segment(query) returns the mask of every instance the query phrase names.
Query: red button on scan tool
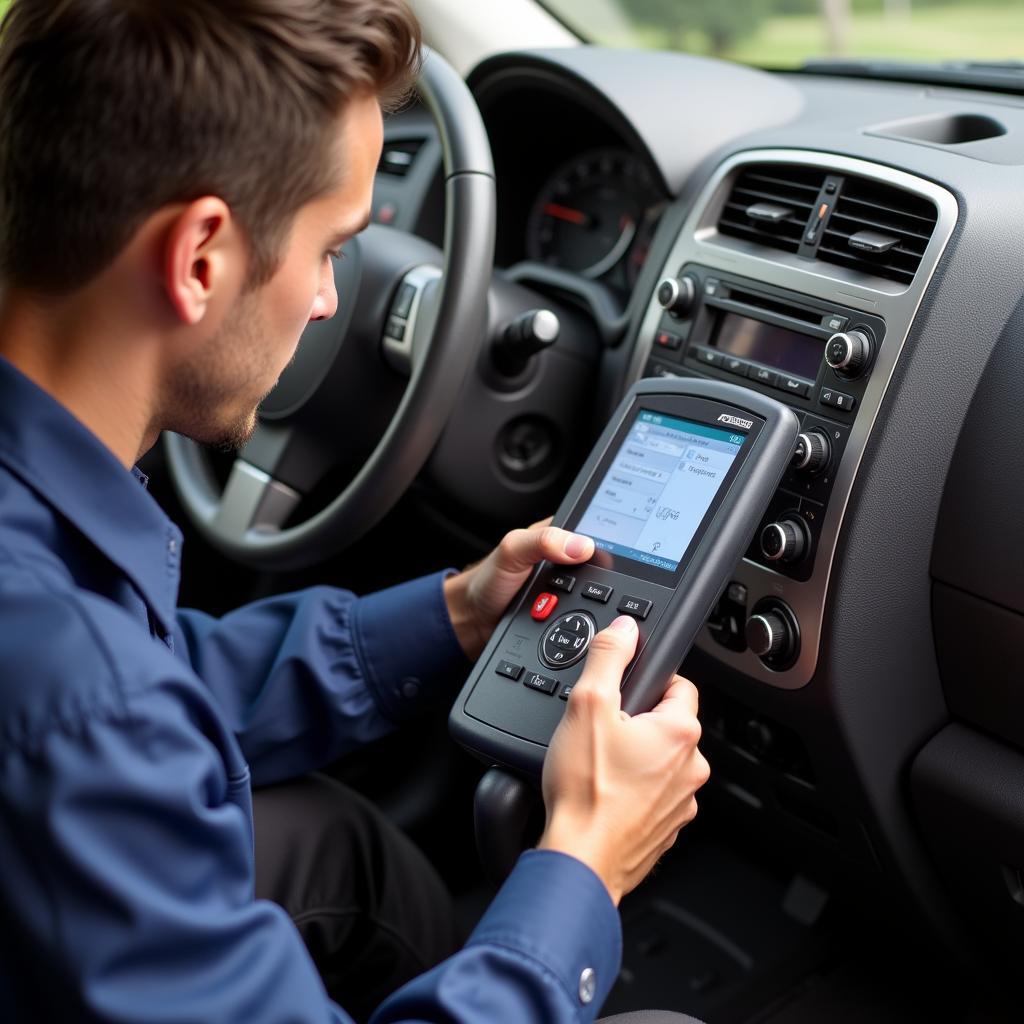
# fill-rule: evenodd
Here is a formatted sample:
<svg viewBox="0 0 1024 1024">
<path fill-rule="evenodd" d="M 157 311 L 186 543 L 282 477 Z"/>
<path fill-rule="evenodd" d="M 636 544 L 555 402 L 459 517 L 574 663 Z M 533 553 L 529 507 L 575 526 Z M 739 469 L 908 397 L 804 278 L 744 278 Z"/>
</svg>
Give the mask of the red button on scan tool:
<svg viewBox="0 0 1024 1024">
<path fill-rule="evenodd" d="M 536 599 L 531 610 L 531 617 L 537 621 L 543 621 L 553 612 L 558 602 L 558 597 L 550 593 L 542 593 Z"/>
</svg>

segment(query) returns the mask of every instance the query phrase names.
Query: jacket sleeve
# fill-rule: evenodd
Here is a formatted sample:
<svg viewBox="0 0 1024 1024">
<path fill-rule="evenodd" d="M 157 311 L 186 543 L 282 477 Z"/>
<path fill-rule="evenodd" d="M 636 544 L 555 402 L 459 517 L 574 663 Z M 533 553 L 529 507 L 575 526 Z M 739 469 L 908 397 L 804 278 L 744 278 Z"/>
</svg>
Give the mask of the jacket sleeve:
<svg viewBox="0 0 1024 1024">
<path fill-rule="evenodd" d="M 440 965 L 409 983 L 388 999 L 373 1016 L 370 1024 L 491 1024 L 508 1021 L 554 1024 L 590 1024 L 617 978 L 621 959 L 621 929 L 619 916 L 601 880 L 579 860 L 551 851 L 528 851 L 522 857 L 463 949 Z"/>
<path fill-rule="evenodd" d="M 248 777 L 230 775 L 219 752 L 214 717 L 185 710 L 191 690 L 193 711 L 205 699 L 197 683 L 184 681 L 123 702 L 94 707 L 2 752 L 0 778 L 0 848 L 3 852 L 4 973 L 14 980 L 12 1019 L 157 1024 L 202 1020 L 228 1024 L 350 1024 L 350 1019 L 331 1003 L 296 930 L 282 908 L 252 898 L 252 837 L 244 806 L 248 799 Z"/>
<path fill-rule="evenodd" d="M 197 611 L 180 611 L 174 645 L 206 685 L 235 733 L 259 786 L 322 767 L 344 753 L 380 737 L 431 704 L 451 699 L 470 667 L 452 629 L 443 593 L 443 572 L 360 598 L 346 591 L 322 586 L 253 603 L 218 619 Z"/>
</svg>

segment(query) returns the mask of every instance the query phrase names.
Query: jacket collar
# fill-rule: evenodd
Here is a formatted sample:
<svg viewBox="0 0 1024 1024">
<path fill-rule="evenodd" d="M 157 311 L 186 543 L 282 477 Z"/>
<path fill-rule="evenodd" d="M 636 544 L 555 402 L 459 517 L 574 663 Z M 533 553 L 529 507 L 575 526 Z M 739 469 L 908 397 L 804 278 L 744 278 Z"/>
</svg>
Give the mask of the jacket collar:
<svg viewBox="0 0 1024 1024">
<path fill-rule="evenodd" d="M 146 490 L 147 478 L 136 468 L 129 473 L 108 448 L 69 411 L 7 361 L 0 356 L 0 462 L 60 514 L 133 583 L 165 634 L 172 632 L 179 586 L 182 535 Z"/>
</svg>

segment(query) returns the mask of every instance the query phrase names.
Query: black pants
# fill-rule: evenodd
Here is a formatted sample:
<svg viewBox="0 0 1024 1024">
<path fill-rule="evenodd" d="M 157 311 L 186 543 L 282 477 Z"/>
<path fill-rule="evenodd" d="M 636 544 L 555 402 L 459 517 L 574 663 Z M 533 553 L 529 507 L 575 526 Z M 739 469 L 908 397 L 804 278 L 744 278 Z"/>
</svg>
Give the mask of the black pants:
<svg viewBox="0 0 1024 1024">
<path fill-rule="evenodd" d="M 366 1020 L 387 995 L 456 951 L 461 944 L 451 898 L 443 882 L 421 852 L 364 798 L 327 777 L 314 775 L 254 792 L 256 895 L 280 904 L 293 919 L 333 999 L 357 1020 Z M 634 1019 L 636 1024 L 684 1024 L 693 1018 L 647 1012 Z M 620 1024 L 634 1024 L 630 1014 Z"/>
</svg>

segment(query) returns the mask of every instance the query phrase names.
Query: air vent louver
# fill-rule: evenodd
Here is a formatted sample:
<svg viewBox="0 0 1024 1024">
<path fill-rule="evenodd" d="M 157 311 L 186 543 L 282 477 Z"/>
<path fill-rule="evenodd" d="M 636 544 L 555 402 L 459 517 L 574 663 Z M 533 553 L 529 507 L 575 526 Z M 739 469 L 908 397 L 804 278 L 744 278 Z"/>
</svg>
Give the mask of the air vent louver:
<svg viewBox="0 0 1024 1024">
<path fill-rule="evenodd" d="M 749 166 L 738 178 L 719 218 L 718 231 L 723 234 L 755 242 L 765 246 L 793 253 L 798 252 L 803 234 L 827 173 L 822 169 L 786 164 L 760 164 Z"/>
<path fill-rule="evenodd" d="M 848 177 L 844 182 L 835 208 L 824 232 L 817 253 L 818 259 L 908 285 L 915 275 L 937 221 L 937 210 L 931 202 L 901 189 L 864 178 Z"/>
</svg>

